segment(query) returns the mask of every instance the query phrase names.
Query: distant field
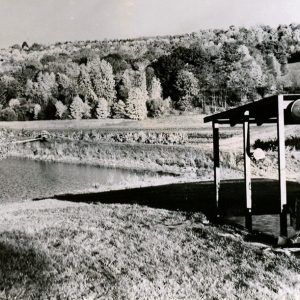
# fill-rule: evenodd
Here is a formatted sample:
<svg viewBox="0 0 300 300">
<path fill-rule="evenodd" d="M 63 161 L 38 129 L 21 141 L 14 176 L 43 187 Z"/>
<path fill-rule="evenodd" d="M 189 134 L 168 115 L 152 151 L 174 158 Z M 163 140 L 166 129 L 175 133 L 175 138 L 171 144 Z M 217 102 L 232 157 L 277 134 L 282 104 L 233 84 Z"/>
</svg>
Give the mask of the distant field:
<svg viewBox="0 0 300 300">
<path fill-rule="evenodd" d="M 28 121 L 22 122 L 18 121 L 10 122 L 0 122 L 0 128 L 14 129 L 21 130 L 19 129 L 38 130 L 86 130 L 90 129 L 113 128 L 122 128 L 127 129 L 138 128 L 142 129 L 153 128 L 168 128 L 172 127 L 177 128 L 194 128 L 204 127 L 211 128 L 210 124 L 206 125 L 203 124 L 203 115 L 187 115 L 185 116 L 169 116 L 157 119 L 148 119 L 141 121 L 130 120 L 122 119 L 102 119 L 75 120 L 56 120 L 34 121 Z"/>
</svg>

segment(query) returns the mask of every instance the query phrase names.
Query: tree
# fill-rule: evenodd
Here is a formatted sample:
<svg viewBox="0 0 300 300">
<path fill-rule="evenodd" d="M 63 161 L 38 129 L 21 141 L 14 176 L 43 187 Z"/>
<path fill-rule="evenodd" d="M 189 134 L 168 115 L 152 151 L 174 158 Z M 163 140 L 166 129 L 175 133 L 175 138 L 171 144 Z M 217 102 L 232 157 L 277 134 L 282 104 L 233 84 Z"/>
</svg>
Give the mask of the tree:
<svg viewBox="0 0 300 300">
<path fill-rule="evenodd" d="M 56 75 L 57 93 L 57 99 L 59 100 L 66 105 L 69 105 L 73 98 L 77 93 L 76 92 L 76 88 L 73 80 L 66 75 L 61 73 L 57 73 Z"/>
<path fill-rule="evenodd" d="M 20 106 L 20 102 L 19 99 L 11 99 L 9 102 L 9 107 L 13 109 L 16 107 Z"/>
<path fill-rule="evenodd" d="M 40 111 L 41 111 L 41 106 L 38 104 L 34 104 L 33 111 L 33 117 L 36 121 L 38 119 Z"/>
<path fill-rule="evenodd" d="M 93 89 L 98 98 L 105 98 L 111 106 L 116 97 L 115 82 L 112 68 L 110 64 L 104 60 L 95 59 L 87 64 L 87 68 L 88 68 Z"/>
<path fill-rule="evenodd" d="M 84 103 L 83 101 L 83 111 L 82 116 L 84 119 L 88 119 L 91 118 L 91 108 L 89 104 L 85 101 Z"/>
<path fill-rule="evenodd" d="M 240 101 L 247 101 L 249 97 L 251 100 L 255 100 L 258 90 L 264 85 L 262 68 L 261 67 L 254 58 L 250 55 L 249 50 L 246 46 L 243 45 L 238 48 L 238 50 L 241 55 L 241 57 L 239 61 L 235 63 L 233 71 L 228 74 L 228 79 L 229 77 L 228 84 L 229 88 L 233 90 L 238 92 Z"/>
<path fill-rule="evenodd" d="M 77 80 L 78 88 L 78 94 L 82 97 L 87 101 L 95 101 L 97 98 L 97 96 L 94 91 L 89 73 L 87 67 L 83 65 L 81 65 L 80 69 L 80 73 Z"/>
<path fill-rule="evenodd" d="M 0 111 L 0 120 L 3 121 L 15 121 L 17 120 L 17 116 L 15 112 L 12 108 L 9 107 L 1 110 Z"/>
<path fill-rule="evenodd" d="M 118 53 L 113 53 L 104 57 L 105 60 L 112 66 L 114 74 L 122 73 L 123 72 L 130 67 L 124 57 Z"/>
<path fill-rule="evenodd" d="M 154 77 L 153 77 L 150 88 L 149 94 L 149 98 L 152 99 L 162 99 L 162 90 L 160 82 L 158 78 Z"/>
<path fill-rule="evenodd" d="M 147 116 L 147 109 L 146 105 L 147 97 L 145 97 L 145 93 L 139 88 L 131 88 L 129 92 L 128 99 L 126 103 L 126 107 L 125 111 L 128 118 L 136 120 L 142 120 L 146 118 Z"/>
<path fill-rule="evenodd" d="M 54 73 L 44 73 L 40 72 L 37 77 L 37 80 L 33 82 L 30 78 L 27 82 L 26 87 L 26 92 L 25 92 L 28 98 L 32 99 L 34 102 L 39 104 L 43 107 L 47 105 L 49 100 L 57 97 L 57 85 L 55 75 Z"/>
<path fill-rule="evenodd" d="M 95 115 L 97 119 L 101 119 L 106 118 L 109 116 L 109 109 L 108 102 L 103 98 L 99 98 L 101 99 L 98 99 L 95 110 Z"/>
<path fill-rule="evenodd" d="M 76 120 L 82 119 L 85 109 L 85 108 L 84 104 L 82 100 L 79 96 L 75 96 L 70 106 L 70 114 L 73 119 L 78 119 Z"/>
<path fill-rule="evenodd" d="M 55 116 L 59 119 L 63 119 L 65 114 L 66 114 L 67 110 L 67 106 L 62 103 L 61 101 L 57 101 L 55 104 L 56 112 Z"/>
<path fill-rule="evenodd" d="M 131 81 L 130 77 L 129 70 L 126 70 L 122 75 L 116 87 L 117 94 L 117 98 L 125 102 L 128 97 L 128 94 L 131 87 Z"/>
<path fill-rule="evenodd" d="M 183 70 L 178 73 L 177 79 L 175 85 L 175 87 L 179 97 L 179 99 L 177 102 L 177 107 L 181 110 L 188 110 L 194 107 L 194 102 L 196 97 L 199 93 L 199 83 L 196 77 L 189 71 Z"/>
<path fill-rule="evenodd" d="M 11 99 L 15 99 L 19 97 L 21 93 L 22 89 L 20 84 L 14 77 L 7 75 L 3 75 L 0 79 L 0 104 L 3 104 L 5 107 Z"/>
<path fill-rule="evenodd" d="M 121 100 L 120 100 L 116 102 L 112 105 L 111 111 L 112 109 L 112 114 L 113 118 L 119 119 L 123 118 L 127 118 L 126 109 L 126 104 Z"/>
<path fill-rule="evenodd" d="M 170 96 L 173 100 L 177 98 L 176 91 L 174 88 L 174 86 L 178 72 L 184 68 L 185 62 L 175 54 L 173 53 L 170 55 L 164 55 L 162 56 L 154 62 L 153 61 L 152 66 L 155 72 L 155 74 L 160 80 L 163 90 L 163 98 L 166 98 Z"/>
</svg>

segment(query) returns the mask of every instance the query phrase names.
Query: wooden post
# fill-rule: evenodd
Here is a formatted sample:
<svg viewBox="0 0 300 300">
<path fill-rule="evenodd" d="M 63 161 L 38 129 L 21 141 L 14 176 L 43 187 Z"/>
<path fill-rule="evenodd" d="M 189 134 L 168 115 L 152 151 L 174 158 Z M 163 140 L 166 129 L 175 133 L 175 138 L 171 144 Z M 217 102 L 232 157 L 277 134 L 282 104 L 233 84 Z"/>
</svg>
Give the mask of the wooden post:
<svg viewBox="0 0 300 300">
<path fill-rule="evenodd" d="M 244 112 L 243 131 L 243 139 L 244 161 L 244 168 L 245 190 L 246 205 L 245 220 L 245 224 L 247 229 L 251 231 L 252 229 L 252 205 L 251 184 L 251 172 L 250 151 L 250 134 L 249 115 L 249 111 Z"/>
<path fill-rule="evenodd" d="M 219 203 L 220 183 L 220 162 L 219 143 L 219 124 L 214 122 L 213 123 L 213 143 L 214 163 L 214 179 L 216 208 L 216 217 L 219 217 L 220 213 L 219 208 Z"/>
<path fill-rule="evenodd" d="M 287 236 L 287 204 L 286 181 L 286 176 L 285 145 L 284 122 L 284 117 L 283 96 L 279 94 L 278 99 L 278 113 L 277 124 L 278 146 L 278 167 L 279 175 L 280 197 L 280 236 Z"/>
</svg>

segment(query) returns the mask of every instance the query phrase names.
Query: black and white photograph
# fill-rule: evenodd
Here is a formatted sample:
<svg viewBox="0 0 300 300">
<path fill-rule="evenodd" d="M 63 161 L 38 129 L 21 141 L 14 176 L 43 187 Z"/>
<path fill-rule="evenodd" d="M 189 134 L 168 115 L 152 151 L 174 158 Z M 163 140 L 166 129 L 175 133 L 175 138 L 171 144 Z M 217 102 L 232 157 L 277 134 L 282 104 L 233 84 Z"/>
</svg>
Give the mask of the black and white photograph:
<svg viewBox="0 0 300 300">
<path fill-rule="evenodd" d="M 201 300 L 300 300 L 300 0 L 0 0 L 0 300 Z"/>
</svg>

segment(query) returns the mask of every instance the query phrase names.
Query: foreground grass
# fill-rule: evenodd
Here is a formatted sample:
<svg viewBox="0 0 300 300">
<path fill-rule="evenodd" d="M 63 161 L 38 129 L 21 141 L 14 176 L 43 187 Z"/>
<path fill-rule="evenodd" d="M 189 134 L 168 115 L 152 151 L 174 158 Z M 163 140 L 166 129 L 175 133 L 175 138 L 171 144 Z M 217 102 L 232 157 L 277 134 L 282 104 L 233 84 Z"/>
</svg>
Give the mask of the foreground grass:
<svg viewBox="0 0 300 300">
<path fill-rule="evenodd" d="M 199 214 L 187 215 L 183 213 L 130 205 L 92 205 L 65 203 L 53 200 L 45 200 L 40 202 L 1 206 L 0 235 L 0 297 L 7 299 L 195 299 L 299 299 L 300 280 L 299 276 L 300 268 L 298 259 L 280 254 L 271 254 L 267 255 L 256 246 L 244 242 L 242 236 L 228 227 L 216 227 L 202 224 L 203 216 Z"/>
</svg>

